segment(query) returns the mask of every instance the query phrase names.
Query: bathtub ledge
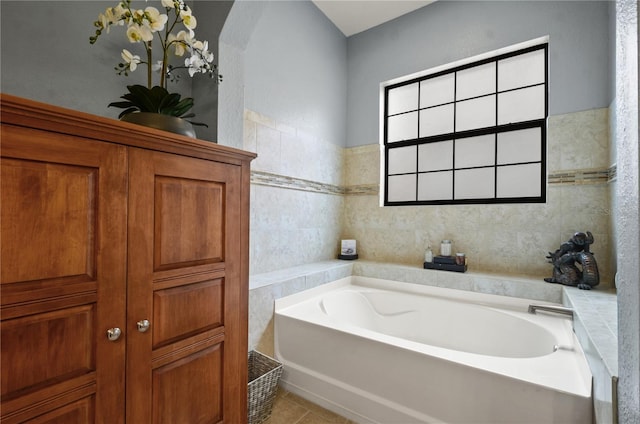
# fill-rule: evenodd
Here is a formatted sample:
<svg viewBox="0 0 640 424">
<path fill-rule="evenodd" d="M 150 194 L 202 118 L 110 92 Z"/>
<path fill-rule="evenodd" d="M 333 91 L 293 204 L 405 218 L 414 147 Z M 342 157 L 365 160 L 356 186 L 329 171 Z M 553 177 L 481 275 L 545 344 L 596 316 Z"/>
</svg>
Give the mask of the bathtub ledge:
<svg viewBox="0 0 640 424">
<path fill-rule="evenodd" d="M 376 278 L 462 290 L 542 301 L 554 303 L 562 303 L 562 286 L 544 282 L 542 277 L 528 276 L 517 276 L 475 272 L 469 271 L 462 273 L 428 269 L 416 266 L 360 261 L 354 262 L 353 275 Z"/>
<path fill-rule="evenodd" d="M 581 290 L 571 287 L 563 287 L 563 304 L 574 309 L 574 331 L 586 356 L 593 378 L 593 387 L 595 423 L 607 423 L 616 422 L 616 415 L 617 407 L 615 394 L 618 374 L 617 297 L 614 290 Z"/>
</svg>

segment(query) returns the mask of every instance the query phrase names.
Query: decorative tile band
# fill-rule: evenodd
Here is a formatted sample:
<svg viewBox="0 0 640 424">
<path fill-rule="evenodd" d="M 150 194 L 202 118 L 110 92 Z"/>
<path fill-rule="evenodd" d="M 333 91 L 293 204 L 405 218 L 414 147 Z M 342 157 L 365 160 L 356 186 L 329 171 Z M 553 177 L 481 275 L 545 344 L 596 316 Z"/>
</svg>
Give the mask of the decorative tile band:
<svg viewBox="0 0 640 424">
<path fill-rule="evenodd" d="M 330 184 L 307 180 L 259 171 L 251 171 L 251 182 L 252 184 L 269 186 L 297 190 L 334 195 L 342 195 L 346 191 L 342 187 Z"/>
<path fill-rule="evenodd" d="M 251 183 L 253 184 L 318 193 L 334 195 L 346 195 L 350 196 L 361 195 L 378 195 L 379 191 L 379 184 L 368 184 L 348 186 L 340 186 L 260 171 L 251 171 Z M 590 169 L 561 171 L 548 174 L 548 184 L 551 186 L 566 185 L 582 185 L 605 184 L 615 181 L 616 177 L 616 165 L 612 165 L 609 169 Z"/>
<path fill-rule="evenodd" d="M 609 168 L 593 169 L 585 169 L 561 171 L 548 174 L 548 184 L 552 186 L 557 185 L 577 185 L 606 184 L 615 181 L 616 169 L 616 165 L 614 165 Z"/>
<path fill-rule="evenodd" d="M 345 192 L 343 193 L 346 195 L 379 195 L 379 184 L 365 184 L 361 185 L 348 186 L 344 187 Z"/>
</svg>

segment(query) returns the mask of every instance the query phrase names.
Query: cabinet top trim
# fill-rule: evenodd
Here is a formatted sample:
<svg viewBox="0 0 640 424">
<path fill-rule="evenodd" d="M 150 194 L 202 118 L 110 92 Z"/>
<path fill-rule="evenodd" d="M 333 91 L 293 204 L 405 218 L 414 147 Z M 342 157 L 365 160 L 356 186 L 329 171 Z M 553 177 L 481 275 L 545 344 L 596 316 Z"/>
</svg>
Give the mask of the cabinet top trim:
<svg viewBox="0 0 640 424">
<path fill-rule="evenodd" d="M 238 149 L 138 125 L 64 108 L 6 94 L 0 92 L 1 123 L 40 129 L 134 147 L 230 163 L 240 164 L 247 163 L 256 157 L 256 154 Z"/>
</svg>

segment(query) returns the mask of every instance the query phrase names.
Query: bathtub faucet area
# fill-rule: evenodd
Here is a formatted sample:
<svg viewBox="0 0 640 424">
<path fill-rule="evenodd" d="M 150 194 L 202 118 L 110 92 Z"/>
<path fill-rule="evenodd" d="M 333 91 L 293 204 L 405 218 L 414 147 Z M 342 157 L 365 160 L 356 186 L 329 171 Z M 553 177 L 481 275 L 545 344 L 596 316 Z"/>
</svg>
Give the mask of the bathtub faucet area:
<svg viewBox="0 0 640 424">
<path fill-rule="evenodd" d="M 566 307 L 555 306 L 547 305 L 541 305 L 531 304 L 528 308 L 528 313 L 535 314 L 538 310 L 542 311 L 567 315 L 573 318 L 573 309 Z"/>
</svg>

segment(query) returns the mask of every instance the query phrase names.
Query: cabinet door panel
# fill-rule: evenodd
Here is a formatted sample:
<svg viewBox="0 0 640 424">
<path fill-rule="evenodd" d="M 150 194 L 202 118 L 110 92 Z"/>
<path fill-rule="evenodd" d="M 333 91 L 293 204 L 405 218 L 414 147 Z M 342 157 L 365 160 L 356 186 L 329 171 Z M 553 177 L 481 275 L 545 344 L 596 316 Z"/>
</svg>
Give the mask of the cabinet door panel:
<svg viewBox="0 0 640 424">
<path fill-rule="evenodd" d="M 205 424 L 221 422 L 223 417 L 222 406 L 222 350 L 220 345 L 216 345 L 154 370 L 153 375 L 153 424 L 172 424 L 176 423 Z M 186 387 L 190 390 L 180 389 Z"/>
<path fill-rule="evenodd" d="M 125 305 L 123 297 L 126 281 L 126 148 L 81 138 L 3 124 L 1 138 L 1 249 L 2 271 L 0 280 L 2 372 L 2 422 L 21 422 L 40 416 L 35 422 L 86 422 L 123 423 L 125 338 L 114 342 L 107 341 L 106 329 L 125 326 Z"/>
<path fill-rule="evenodd" d="M 158 176 L 155 180 L 155 205 L 154 252 L 155 270 L 163 270 L 192 265 L 224 261 L 224 185 L 218 182 L 195 180 L 182 178 Z"/>
<path fill-rule="evenodd" d="M 168 344 L 177 339 L 182 339 L 187 336 L 223 325 L 223 298 L 222 288 L 224 283 L 222 279 L 216 279 L 194 284 L 184 285 L 168 289 L 154 291 L 154 301 L 153 305 L 154 319 L 153 334 L 154 348 Z"/>
<path fill-rule="evenodd" d="M 127 421 L 137 423 L 160 422 L 218 422 L 243 423 L 246 419 L 246 324 L 241 318 L 247 314 L 246 287 L 241 287 L 241 240 L 240 236 L 241 166 L 136 149 L 129 149 L 130 196 L 129 201 L 128 283 L 128 330 Z M 150 320 L 150 330 L 142 332 L 136 331 L 138 320 Z M 200 401 L 199 389 L 207 394 L 207 402 Z M 213 392 L 220 402 L 210 399 Z"/>
</svg>

